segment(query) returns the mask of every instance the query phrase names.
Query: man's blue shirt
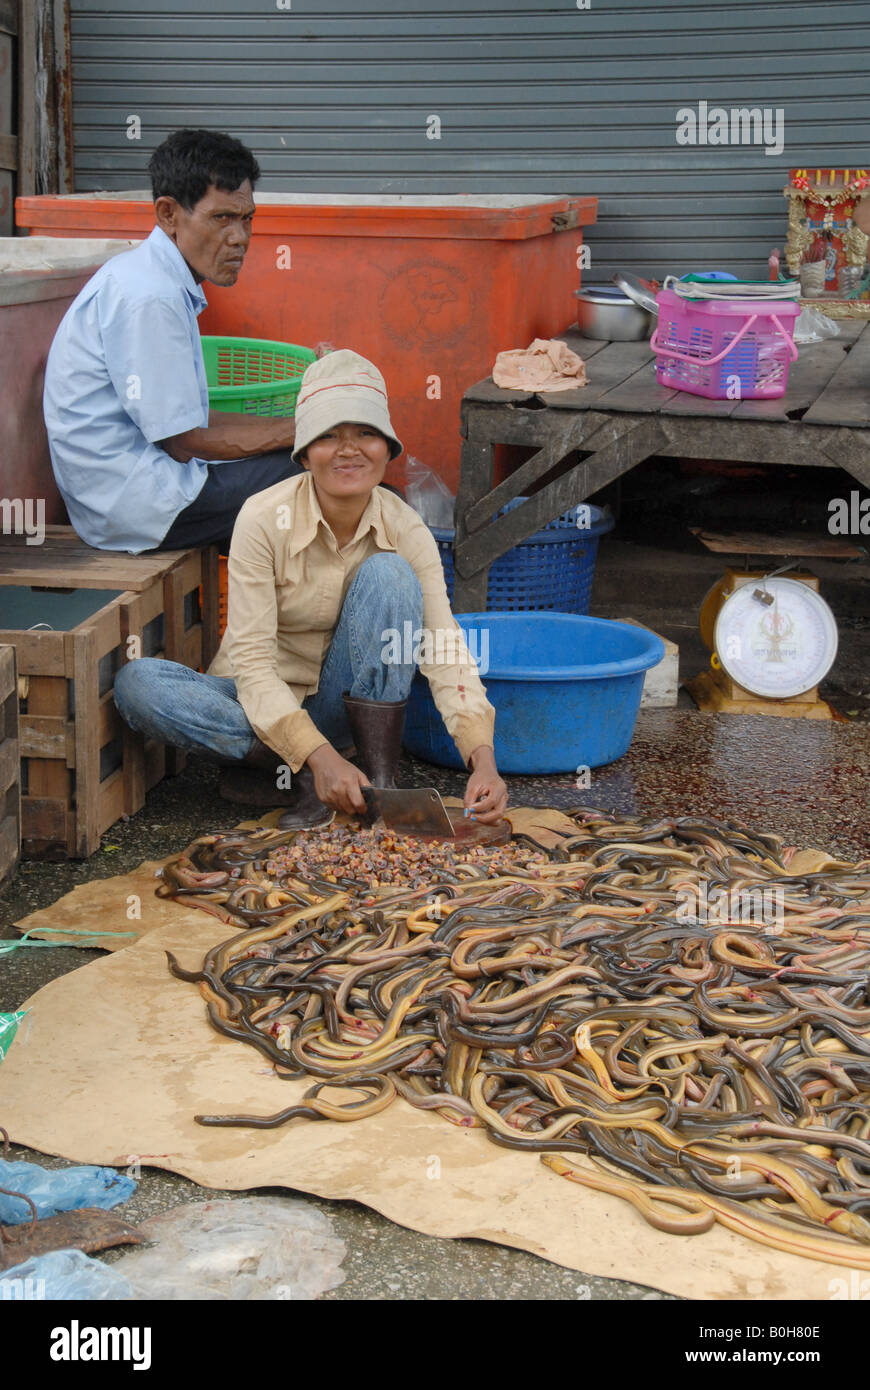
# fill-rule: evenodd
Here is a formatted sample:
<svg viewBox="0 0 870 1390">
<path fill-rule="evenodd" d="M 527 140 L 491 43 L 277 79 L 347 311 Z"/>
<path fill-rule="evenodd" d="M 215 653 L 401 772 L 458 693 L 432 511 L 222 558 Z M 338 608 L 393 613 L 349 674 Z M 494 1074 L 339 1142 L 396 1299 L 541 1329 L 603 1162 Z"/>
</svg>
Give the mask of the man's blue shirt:
<svg viewBox="0 0 870 1390">
<path fill-rule="evenodd" d="M 197 319 L 208 301 L 173 241 L 157 227 L 140 247 L 112 258 L 89 280 L 63 317 L 47 360 L 43 404 L 54 474 L 76 532 L 93 547 L 140 552 L 160 544 L 177 515 L 196 498 L 207 478 L 207 463 L 196 458 L 182 465 L 157 446 L 156 442 L 208 424 L 208 392 Z"/>
</svg>

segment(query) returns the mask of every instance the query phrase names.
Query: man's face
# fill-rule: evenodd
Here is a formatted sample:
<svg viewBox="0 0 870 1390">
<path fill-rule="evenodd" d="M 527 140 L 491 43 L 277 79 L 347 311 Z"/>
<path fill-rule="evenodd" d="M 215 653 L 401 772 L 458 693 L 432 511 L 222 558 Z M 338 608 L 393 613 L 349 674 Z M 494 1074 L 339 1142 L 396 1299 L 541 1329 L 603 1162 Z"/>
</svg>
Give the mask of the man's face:
<svg viewBox="0 0 870 1390">
<path fill-rule="evenodd" d="M 250 239 L 255 208 L 251 184 L 246 180 L 237 190 L 228 193 L 212 185 L 191 211 L 187 211 L 173 198 L 166 196 L 156 199 L 155 209 L 158 225 L 174 241 L 197 281 L 206 280 L 215 285 L 227 287 L 235 285 Z"/>
</svg>

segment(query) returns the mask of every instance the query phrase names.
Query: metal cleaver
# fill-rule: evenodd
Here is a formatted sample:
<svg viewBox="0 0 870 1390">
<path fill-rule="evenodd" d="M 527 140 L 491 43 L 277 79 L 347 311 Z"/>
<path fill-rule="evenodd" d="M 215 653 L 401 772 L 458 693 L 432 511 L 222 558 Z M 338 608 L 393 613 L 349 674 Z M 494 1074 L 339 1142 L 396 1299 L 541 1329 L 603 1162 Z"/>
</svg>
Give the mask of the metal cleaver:
<svg viewBox="0 0 870 1390">
<path fill-rule="evenodd" d="M 454 838 L 454 828 L 439 792 L 433 787 L 406 789 L 391 789 L 371 787 L 362 787 L 362 793 L 372 818 L 382 817 L 385 825 L 390 829 L 402 834 L 431 836 L 441 838 Z"/>
</svg>

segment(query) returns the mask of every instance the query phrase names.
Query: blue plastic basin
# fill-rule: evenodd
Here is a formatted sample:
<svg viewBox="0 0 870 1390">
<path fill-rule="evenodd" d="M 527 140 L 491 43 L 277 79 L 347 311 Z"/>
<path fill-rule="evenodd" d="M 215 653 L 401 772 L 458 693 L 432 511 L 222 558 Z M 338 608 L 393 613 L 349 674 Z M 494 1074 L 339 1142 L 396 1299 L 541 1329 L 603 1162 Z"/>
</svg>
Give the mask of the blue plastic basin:
<svg viewBox="0 0 870 1390">
<path fill-rule="evenodd" d="M 605 765 L 623 756 L 631 743 L 646 672 L 664 657 L 663 640 L 646 629 L 619 622 L 572 614 L 547 612 L 517 613 L 481 612 L 456 615 L 481 674 L 488 698 L 496 710 L 495 755 L 500 772 L 555 774 Z M 464 766 L 432 699 L 428 681 L 418 672 L 414 679 L 408 704 L 404 743 L 411 754 L 439 765 L 460 769 Z"/>
</svg>

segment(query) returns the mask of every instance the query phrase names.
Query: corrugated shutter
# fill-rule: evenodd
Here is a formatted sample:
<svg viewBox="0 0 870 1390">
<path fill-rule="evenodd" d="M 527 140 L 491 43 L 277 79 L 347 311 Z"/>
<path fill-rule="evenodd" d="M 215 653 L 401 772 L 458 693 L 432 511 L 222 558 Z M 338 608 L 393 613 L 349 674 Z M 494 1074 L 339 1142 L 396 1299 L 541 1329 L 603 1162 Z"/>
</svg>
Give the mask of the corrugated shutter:
<svg viewBox="0 0 870 1390">
<path fill-rule="evenodd" d="M 785 240 L 786 204 L 781 193 L 790 166 L 870 168 L 870 5 L 864 0 L 798 4 L 782 0 L 699 3 L 695 0 L 590 0 L 590 9 L 577 9 L 578 0 L 535 5 L 516 0 L 440 0 L 437 5 L 409 5 L 407 0 L 292 0 L 292 9 L 277 8 L 284 0 L 212 0 L 206 5 L 160 0 L 71 0 L 76 190 L 140 188 L 149 153 L 171 130 L 187 124 L 229 130 L 252 146 L 263 168 L 262 190 L 377 192 L 595 193 L 600 199 L 598 225 L 589 232 L 594 279 L 625 267 L 650 275 L 724 267 L 747 276 L 765 276 L 768 251 Z M 763 144 L 677 145 L 676 112 L 705 100 L 710 107 L 783 109 L 785 144 L 781 155 L 767 155 Z M 142 118 L 141 141 L 127 139 L 129 114 Z M 427 117 L 441 119 L 441 140 L 427 139 Z"/>
</svg>

